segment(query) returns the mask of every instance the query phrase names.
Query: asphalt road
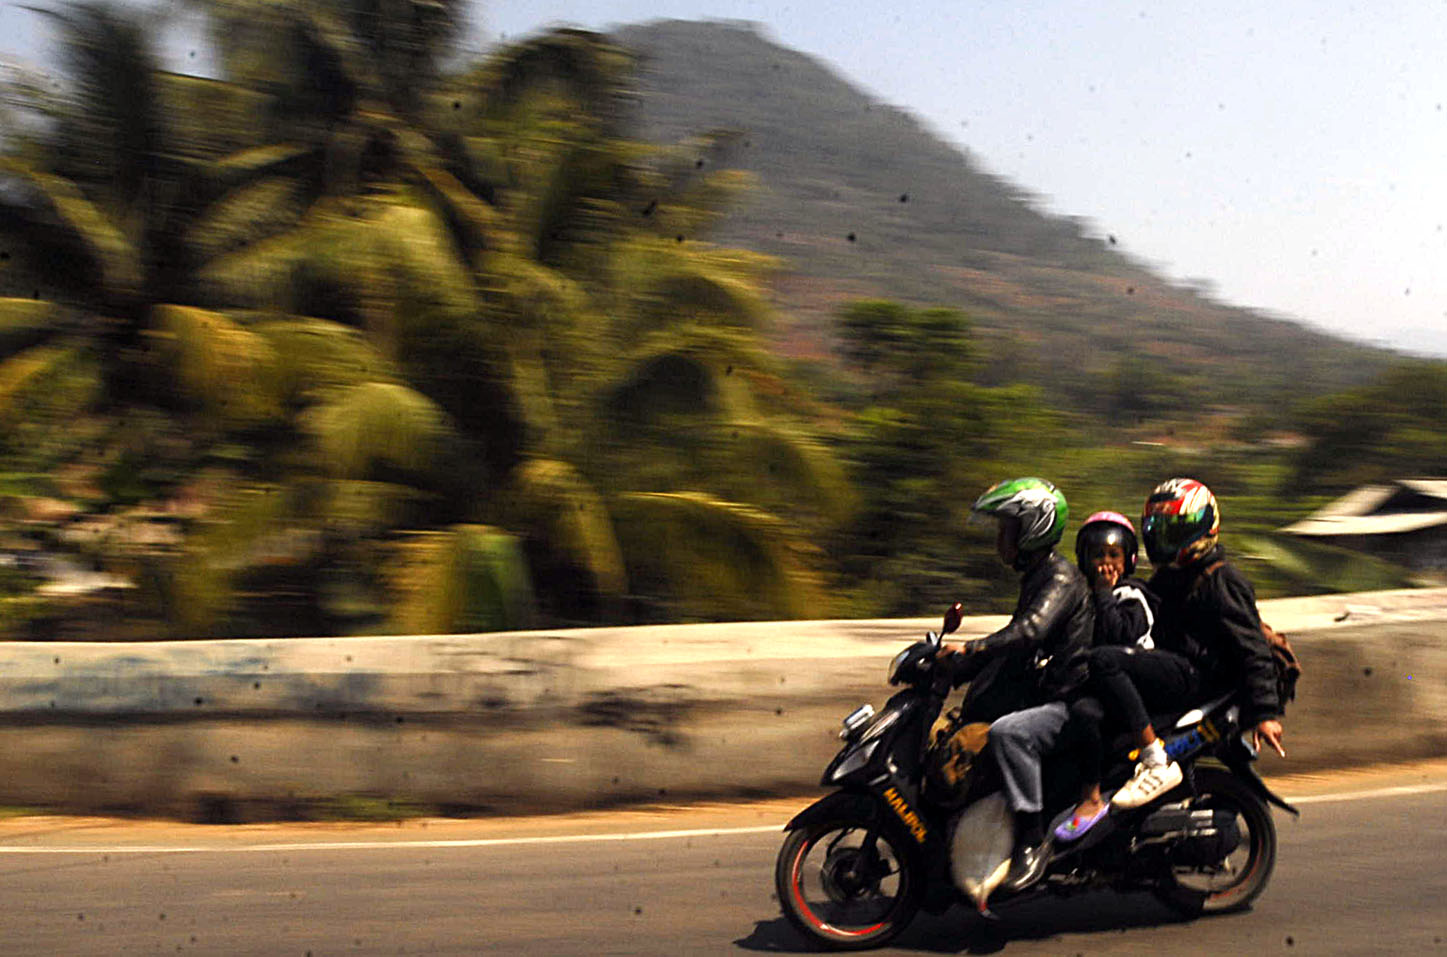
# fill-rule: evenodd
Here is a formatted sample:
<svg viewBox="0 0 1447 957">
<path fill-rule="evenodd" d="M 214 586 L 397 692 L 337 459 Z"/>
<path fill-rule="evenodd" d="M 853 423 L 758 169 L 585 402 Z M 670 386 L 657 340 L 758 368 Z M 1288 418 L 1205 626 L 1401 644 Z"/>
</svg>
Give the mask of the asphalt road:
<svg viewBox="0 0 1447 957">
<path fill-rule="evenodd" d="M 0 823 L 0 953 L 16 955 L 162 953 L 287 955 L 404 954 L 648 955 L 790 953 L 806 950 L 772 900 L 771 870 L 781 824 L 797 801 L 505 822 L 410 822 L 404 825 L 224 828 L 48 819 Z M 1182 923 L 1150 898 L 1102 893 L 1016 904 L 990 925 L 960 909 L 941 917 L 924 916 L 883 954 L 1447 954 L 1447 762 L 1385 778 L 1331 777 L 1284 785 L 1288 794 L 1305 797 L 1301 821 L 1277 813 L 1281 850 L 1272 884 L 1250 912 Z"/>
</svg>

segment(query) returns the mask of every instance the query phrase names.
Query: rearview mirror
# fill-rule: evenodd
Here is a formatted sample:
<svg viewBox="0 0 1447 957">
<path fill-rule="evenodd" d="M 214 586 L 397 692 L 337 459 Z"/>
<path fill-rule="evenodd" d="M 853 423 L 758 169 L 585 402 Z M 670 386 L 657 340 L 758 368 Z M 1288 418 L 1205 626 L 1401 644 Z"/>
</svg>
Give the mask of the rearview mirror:
<svg viewBox="0 0 1447 957">
<path fill-rule="evenodd" d="M 941 633 L 942 636 L 947 635 L 959 628 L 963 618 L 963 607 L 962 603 L 956 602 L 945 612 Z"/>
</svg>

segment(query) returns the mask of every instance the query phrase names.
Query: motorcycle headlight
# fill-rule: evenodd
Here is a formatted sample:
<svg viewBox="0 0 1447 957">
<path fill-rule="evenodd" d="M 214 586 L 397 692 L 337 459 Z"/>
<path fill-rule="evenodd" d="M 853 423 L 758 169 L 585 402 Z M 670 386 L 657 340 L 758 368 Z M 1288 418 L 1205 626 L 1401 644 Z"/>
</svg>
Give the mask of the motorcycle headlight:
<svg viewBox="0 0 1447 957">
<path fill-rule="evenodd" d="M 890 685 L 898 684 L 900 680 L 898 672 L 901 667 L 911 657 L 912 648 L 906 648 L 898 653 L 890 663 L 888 673 L 888 681 Z"/>
<path fill-rule="evenodd" d="M 875 738 L 863 743 L 836 768 L 832 775 L 832 781 L 838 781 L 864 766 L 869 762 L 881 739 Z"/>
</svg>

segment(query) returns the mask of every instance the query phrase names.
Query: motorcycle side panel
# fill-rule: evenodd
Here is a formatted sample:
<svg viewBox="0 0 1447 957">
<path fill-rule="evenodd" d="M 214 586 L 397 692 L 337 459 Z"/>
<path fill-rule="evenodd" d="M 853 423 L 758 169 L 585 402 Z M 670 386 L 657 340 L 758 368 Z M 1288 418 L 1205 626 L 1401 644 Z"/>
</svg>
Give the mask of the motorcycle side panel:
<svg viewBox="0 0 1447 957">
<path fill-rule="evenodd" d="M 994 792 L 969 805 L 957 818 L 951 840 L 950 857 L 951 873 L 957 887 L 979 907 L 983 908 L 990 895 L 1004 880 L 1008 872 L 1013 842 L 1013 819 L 1002 793 Z"/>
<path fill-rule="evenodd" d="M 1234 773 L 1263 801 L 1280 808 L 1299 818 L 1301 811 L 1271 790 L 1260 777 L 1252 763 L 1250 757 L 1241 753 L 1245 746 L 1227 751 L 1221 755 L 1223 762 Z"/>
</svg>

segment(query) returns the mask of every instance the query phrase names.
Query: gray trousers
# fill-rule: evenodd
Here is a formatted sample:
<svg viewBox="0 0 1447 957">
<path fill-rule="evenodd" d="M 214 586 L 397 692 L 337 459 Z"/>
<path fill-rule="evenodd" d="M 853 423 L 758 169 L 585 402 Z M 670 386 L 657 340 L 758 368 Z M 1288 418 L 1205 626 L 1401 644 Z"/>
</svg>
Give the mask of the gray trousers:
<svg viewBox="0 0 1447 957">
<path fill-rule="evenodd" d="M 1007 714 L 993 722 L 989 729 L 989 744 L 1002 773 L 1008 806 L 1015 812 L 1040 812 L 1043 808 L 1042 779 L 1042 755 L 1053 748 L 1069 716 L 1068 707 L 1059 701 Z"/>
</svg>

